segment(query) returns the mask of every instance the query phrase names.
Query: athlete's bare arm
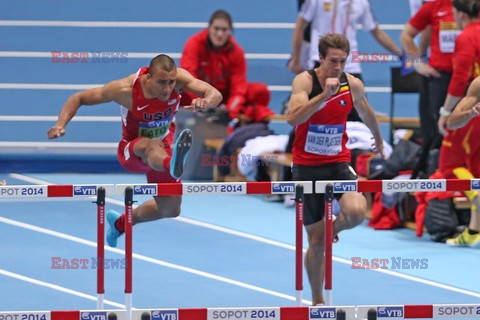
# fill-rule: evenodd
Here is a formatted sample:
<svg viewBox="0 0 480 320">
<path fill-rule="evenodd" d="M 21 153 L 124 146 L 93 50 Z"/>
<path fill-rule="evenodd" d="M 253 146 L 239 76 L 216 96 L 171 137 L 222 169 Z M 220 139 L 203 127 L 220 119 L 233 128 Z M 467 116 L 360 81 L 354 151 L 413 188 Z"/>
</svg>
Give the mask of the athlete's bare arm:
<svg viewBox="0 0 480 320">
<path fill-rule="evenodd" d="M 330 78 L 326 79 L 325 89 L 319 94 L 309 100 L 309 95 L 312 89 L 312 78 L 306 70 L 295 77 L 292 84 L 292 92 L 287 115 L 287 121 L 291 126 L 296 126 L 305 122 L 316 112 L 324 107 L 327 99 L 338 91 L 340 83 L 338 78 Z"/>
<path fill-rule="evenodd" d="M 353 103 L 355 108 L 358 112 L 360 117 L 365 124 L 370 130 L 374 136 L 375 142 L 376 151 L 383 156 L 383 138 L 382 138 L 378 123 L 376 119 L 375 113 L 365 96 L 365 90 L 362 81 L 349 74 L 347 74 L 348 81 L 351 89 L 353 99 Z"/>
<path fill-rule="evenodd" d="M 476 77 L 472 82 L 469 87 L 466 95 L 458 104 L 450 115 L 447 120 L 447 128 L 452 130 L 460 128 L 464 126 L 473 118 L 480 115 L 480 77 Z"/>
<path fill-rule="evenodd" d="M 296 21 L 294 30 L 292 38 L 292 53 L 291 58 L 288 64 L 288 67 L 290 71 L 296 74 L 300 73 L 303 69 L 300 60 L 301 50 L 303 38 L 304 31 L 308 25 L 308 22 L 299 16 Z"/>
<path fill-rule="evenodd" d="M 218 106 L 221 102 L 223 98 L 220 92 L 215 88 L 206 82 L 198 79 L 192 76 L 187 70 L 178 67 L 177 72 L 177 91 L 182 89 L 193 93 L 201 97 L 193 100 L 190 106 L 185 106 L 186 109 L 205 108 L 214 107 Z"/>
<path fill-rule="evenodd" d="M 131 108 L 132 102 L 132 93 L 133 79 L 134 75 L 131 76 L 110 82 L 106 84 L 102 87 L 85 90 L 74 94 L 68 98 L 62 109 L 55 125 L 48 130 L 48 138 L 51 139 L 57 138 L 65 135 L 65 128 L 70 121 L 75 115 L 81 105 L 95 105 L 114 101 L 128 108 Z"/>
</svg>

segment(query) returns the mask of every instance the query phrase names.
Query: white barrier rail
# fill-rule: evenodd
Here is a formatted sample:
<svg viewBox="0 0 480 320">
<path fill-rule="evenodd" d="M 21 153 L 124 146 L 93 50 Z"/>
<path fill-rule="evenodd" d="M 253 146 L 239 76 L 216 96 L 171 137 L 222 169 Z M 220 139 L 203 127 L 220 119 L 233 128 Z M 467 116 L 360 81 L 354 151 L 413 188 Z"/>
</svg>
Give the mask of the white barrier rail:
<svg viewBox="0 0 480 320">
<path fill-rule="evenodd" d="M 159 309 L 132 309 L 132 320 L 148 320 L 152 319 L 173 320 L 228 320 L 232 319 L 239 320 L 269 319 L 276 320 L 293 320 L 335 319 L 342 320 L 387 318 L 392 320 L 417 318 L 421 319 L 441 319 L 480 318 L 480 304 L 431 304 L 427 305 L 361 305 L 357 306 L 281 307 L 206 308 Z M 82 310 L 60 311 L 0 311 L 0 320 L 32 319 L 45 320 L 77 320 L 94 319 L 126 320 L 126 310 Z"/>
</svg>

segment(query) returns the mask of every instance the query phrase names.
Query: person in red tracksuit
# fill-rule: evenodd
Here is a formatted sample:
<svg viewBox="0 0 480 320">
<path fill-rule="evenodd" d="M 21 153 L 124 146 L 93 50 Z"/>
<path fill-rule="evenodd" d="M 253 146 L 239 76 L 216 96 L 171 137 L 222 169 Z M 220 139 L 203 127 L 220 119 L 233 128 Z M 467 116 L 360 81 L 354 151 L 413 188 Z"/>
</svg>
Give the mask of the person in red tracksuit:
<svg viewBox="0 0 480 320">
<path fill-rule="evenodd" d="M 480 73 L 480 22 L 478 18 L 480 10 L 480 0 L 452 0 L 454 15 L 457 25 L 463 30 L 456 39 L 453 63 L 453 74 L 448 89 L 448 93 L 443 106 L 440 111 L 441 116 L 438 123 L 439 129 L 444 135 L 440 152 L 439 167 L 446 178 L 471 179 L 480 177 L 480 168 L 479 164 L 480 152 L 480 142 L 478 138 L 480 131 L 480 119 L 476 117 L 475 106 L 478 101 L 478 77 Z M 447 240 L 447 244 L 453 246 L 461 246 L 480 247 L 480 198 L 477 191 L 468 191 L 464 193 L 472 203 L 469 226 L 459 236 Z M 474 78 L 465 98 L 461 100 L 470 81 Z M 455 108 L 460 110 L 450 116 L 451 111 Z M 446 123 L 450 124 L 446 131 L 445 127 Z"/>
<path fill-rule="evenodd" d="M 443 106 L 440 110 L 440 118 L 438 122 L 439 129 L 441 133 L 445 134 L 445 125 L 449 114 L 464 95 L 469 83 L 475 78 L 480 75 L 480 21 L 478 17 L 480 10 L 480 0 L 452 0 L 454 17 L 458 26 L 462 31 L 455 40 L 455 47 L 453 59 L 453 74 L 448 89 L 448 93 L 445 99 Z"/>
<path fill-rule="evenodd" d="M 219 9 L 210 17 L 208 28 L 190 37 L 185 44 L 181 59 L 180 66 L 190 72 L 193 76 L 210 84 L 220 91 L 223 96 L 222 104 L 225 104 L 231 119 L 236 119 L 241 113 L 253 122 L 269 121 L 267 117 L 275 113 L 267 107 L 270 100 L 270 93 L 266 85 L 262 83 L 247 83 L 246 71 L 247 66 L 244 51 L 237 43 L 231 34 L 233 29 L 232 20 L 229 13 Z M 182 94 L 181 105 L 188 105 L 194 94 Z"/>
<path fill-rule="evenodd" d="M 440 169 L 446 178 L 471 179 L 480 177 L 480 141 L 478 137 L 480 133 L 480 76 L 474 79 L 468 88 L 466 95 L 457 105 L 451 114 L 447 119 L 447 129 L 446 134 L 443 140 L 439 164 Z M 447 244 L 453 246 L 459 246 L 480 247 L 480 197 L 478 191 L 473 191 L 464 192 L 471 202 L 471 212 L 469 225 L 461 234 L 454 238 L 447 240 Z"/>
<path fill-rule="evenodd" d="M 452 6 L 452 0 L 437 0 L 424 3 L 419 10 L 408 22 L 401 33 L 400 40 L 406 53 L 410 55 L 407 60 L 412 63 L 414 68 L 422 77 L 422 83 L 420 92 L 419 109 L 422 136 L 424 141 L 424 147 L 428 148 L 439 135 L 438 125 L 439 117 L 439 111 L 444 102 L 452 75 L 453 69 L 453 54 L 455 50 L 455 40 L 460 32 L 454 18 Z M 421 32 L 428 29 L 431 26 L 430 49 L 430 57 L 427 63 L 420 58 L 421 53 L 414 41 L 415 36 Z"/>
</svg>

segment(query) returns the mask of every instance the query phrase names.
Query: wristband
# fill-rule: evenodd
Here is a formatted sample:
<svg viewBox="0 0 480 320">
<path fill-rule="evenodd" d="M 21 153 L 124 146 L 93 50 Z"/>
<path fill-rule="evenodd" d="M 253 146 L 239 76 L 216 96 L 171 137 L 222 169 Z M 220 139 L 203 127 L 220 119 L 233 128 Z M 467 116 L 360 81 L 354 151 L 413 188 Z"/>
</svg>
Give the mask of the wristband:
<svg viewBox="0 0 480 320">
<path fill-rule="evenodd" d="M 445 107 L 442 106 L 439 110 L 439 114 L 442 116 L 449 116 L 451 113 L 451 111 L 446 110 Z"/>
</svg>

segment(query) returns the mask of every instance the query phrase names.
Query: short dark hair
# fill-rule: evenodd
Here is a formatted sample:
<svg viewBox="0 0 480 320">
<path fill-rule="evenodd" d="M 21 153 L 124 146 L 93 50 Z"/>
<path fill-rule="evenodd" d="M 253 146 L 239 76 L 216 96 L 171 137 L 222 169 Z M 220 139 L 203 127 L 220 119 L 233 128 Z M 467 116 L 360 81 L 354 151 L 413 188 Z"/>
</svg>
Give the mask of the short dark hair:
<svg viewBox="0 0 480 320">
<path fill-rule="evenodd" d="M 234 30 L 233 29 L 233 24 L 231 16 L 227 11 L 223 10 L 216 10 L 211 16 L 209 20 L 209 26 L 211 26 L 215 20 L 219 19 L 223 19 L 227 21 L 229 25 L 230 29 Z"/>
<path fill-rule="evenodd" d="M 458 11 L 466 13 L 471 18 L 477 18 L 480 11 L 480 1 L 478 0 L 453 0 L 452 3 L 455 8 Z"/>
<path fill-rule="evenodd" d="M 168 71 L 176 70 L 176 64 L 174 60 L 169 56 L 164 54 L 160 54 L 155 57 L 151 60 L 150 65 L 149 71 L 150 75 L 153 75 L 154 71 L 154 69 L 158 69 Z"/>
<path fill-rule="evenodd" d="M 329 33 L 325 35 L 320 37 L 318 48 L 320 53 L 321 57 L 325 58 L 327 54 L 329 48 L 336 49 L 340 49 L 344 51 L 348 54 L 350 53 L 350 46 L 349 42 L 347 38 L 341 34 L 331 33 Z"/>
</svg>

